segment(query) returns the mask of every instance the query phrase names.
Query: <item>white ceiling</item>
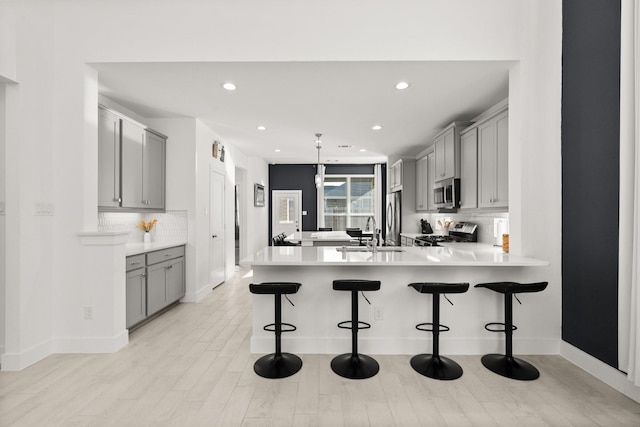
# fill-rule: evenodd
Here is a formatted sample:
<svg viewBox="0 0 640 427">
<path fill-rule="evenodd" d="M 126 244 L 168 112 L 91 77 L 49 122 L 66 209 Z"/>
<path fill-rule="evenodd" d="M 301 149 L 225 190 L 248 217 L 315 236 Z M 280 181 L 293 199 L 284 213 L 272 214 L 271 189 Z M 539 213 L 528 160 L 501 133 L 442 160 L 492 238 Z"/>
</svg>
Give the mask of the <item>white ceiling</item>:
<svg viewBox="0 0 640 427">
<path fill-rule="evenodd" d="M 486 109 L 508 96 L 508 70 L 514 63 L 509 61 L 438 62 L 393 61 L 389 62 L 268 62 L 166 63 L 112 63 L 92 64 L 99 71 L 100 93 L 147 118 L 176 117 L 197 117 L 220 134 L 221 142 L 233 145 L 249 156 L 260 156 L 270 163 L 316 163 L 315 133 L 322 133 L 321 162 L 358 163 L 385 162 L 387 157 L 414 156 L 431 144 L 431 138 L 451 121 L 472 119 Z M 395 90 L 395 84 L 402 80 L 409 82 L 411 87 L 403 91 Z M 238 89 L 232 92 L 222 89 L 221 84 L 228 81 L 235 83 Z M 376 132 L 370 128 L 377 123 L 384 127 Z M 257 130 L 258 124 L 266 126 L 266 131 Z M 352 148 L 338 148 L 345 144 Z"/>
</svg>

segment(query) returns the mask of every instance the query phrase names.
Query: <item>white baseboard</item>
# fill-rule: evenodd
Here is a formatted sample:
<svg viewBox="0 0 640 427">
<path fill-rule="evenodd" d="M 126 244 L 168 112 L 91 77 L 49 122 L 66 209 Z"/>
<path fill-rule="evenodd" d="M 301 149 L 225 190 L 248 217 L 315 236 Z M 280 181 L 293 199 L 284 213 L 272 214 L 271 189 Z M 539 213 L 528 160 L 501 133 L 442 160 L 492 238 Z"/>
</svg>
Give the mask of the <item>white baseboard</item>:
<svg viewBox="0 0 640 427">
<path fill-rule="evenodd" d="M 430 338 L 419 339 L 393 338 L 372 338 L 358 337 L 358 344 L 359 350 L 364 353 L 387 355 L 413 355 L 423 353 L 429 353 L 433 343 Z M 350 335 L 343 337 L 282 337 L 282 343 L 283 351 L 301 354 L 339 354 L 349 351 L 351 344 Z M 504 340 L 498 340 L 490 338 L 482 339 L 447 339 L 440 336 L 440 350 L 442 354 L 453 355 L 480 355 L 488 353 L 504 353 Z M 558 340 L 554 339 L 513 339 L 514 354 L 551 354 L 555 355 L 559 354 Z M 270 353 L 274 351 L 274 334 L 252 335 L 250 343 L 251 353 Z"/>
<path fill-rule="evenodd" d="M 30 348 L 20 353 L 5 353 L 1 355 L 0 362 L 2 371 L 20 371 L 27 367 L 36 363 L 52 354 L 53 354 L 53 340 L 48 340 L 38 345 Z"/>
<path fill-rule="evenodd" d="M 200 301 L 212 292 L 211 284 L 207 283 L 199 289 L 194 293 L 187 293 L 184 297 L 180 299 L 180 302 L 185 303 L 196 303 Z"/>
<path fill-rule="evenodd" d="M 112 337 L 97 337 L 93 338 L 89 337 L 56 337 L 54 343 L 54 353 L 114 353 L 128 344 L 128 330 L 125 330 L 120 333 Z"/>
<path fill-rule="evenodd" d="M 636 387 L 627 379 L 627 375 L 566 342 L 562 340 L 560 348 L 560 355 L 569 361 L 630 398 L 640 403 L 640 387 Z"/>
</svg>

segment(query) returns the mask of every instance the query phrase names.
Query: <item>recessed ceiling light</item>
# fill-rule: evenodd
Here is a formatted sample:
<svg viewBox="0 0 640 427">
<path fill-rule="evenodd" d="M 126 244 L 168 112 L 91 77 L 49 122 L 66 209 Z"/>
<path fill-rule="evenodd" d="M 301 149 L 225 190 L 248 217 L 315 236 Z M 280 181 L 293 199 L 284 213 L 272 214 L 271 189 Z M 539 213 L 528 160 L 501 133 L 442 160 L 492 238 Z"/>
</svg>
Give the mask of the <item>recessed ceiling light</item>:
<svg viewBox="0 0 640 427">
<path fill-rule="evenodd" d="M 361 152 L 366 152 L 367 150 L 363 148 L 363 149 L 358 150 Z"/>
<path fill-rule="evenodd" d="M 380 125 L 374 125 L 373 127 L 372 125 L 372 130 L 381 130 L 382 128 L 382 126 Z"/>
<path fill-rule="evenodd" d="M 227 90 L 229 91 L 233 91 L 236 90 L 236 85 L 230 82 L 225 82 L 227 83 L 222 84 L 222 87 Z"/>
<path fill-rule="evenodd" d="M 395 89 L 402 90 L 407 89 L 409 87 L 409 83 L 401 81 L 402 82 L 398 82 L 395 87 L 397 88 Z"/>
<path fill-rule="evenodd" d="M 257 130 L 263 131 L 267 129 L 265 126 L 259 125 L 258 127 L 257 125 Z"/>
<path fill-rule="evenodd" d="M 278 149 L 274 149 L 274 152 L 279 152 L 282 150 Z"/>
</svg>

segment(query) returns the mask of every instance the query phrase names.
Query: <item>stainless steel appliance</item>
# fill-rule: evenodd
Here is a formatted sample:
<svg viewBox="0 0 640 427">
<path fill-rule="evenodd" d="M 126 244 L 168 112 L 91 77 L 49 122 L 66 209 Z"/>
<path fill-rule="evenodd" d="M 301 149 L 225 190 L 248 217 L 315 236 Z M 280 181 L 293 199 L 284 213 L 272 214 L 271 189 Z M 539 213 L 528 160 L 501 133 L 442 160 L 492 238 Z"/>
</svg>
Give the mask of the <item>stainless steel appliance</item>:
<svg viewBox="0 0 640 427">
<path fill-rule="evenodd" d="M 401 218 L 401 191 L 390 193 L 386 195 L 386 219 L 385 242 L 385 246 L 400 246 Z"/>
<path fill-rule="evenodd" d="M 416 242 L 416 246 L 439 246 L 439 243 L 446 242 L 477 242 L 478 227 L 477 224 L 468 222 L 459 222 L 454 224 L 450 230 L 448 235 L 443 235 L 431 234 L 418 236 L 413 240 Z"/>
<path fill-rule="evenodd" d="M 434 189 L 434 203 L 440 212 L 446 210 L 448 211 L 455 210 L 459 207 L 460 201 L 460 179 L 454 178 L 442 181 L 435 184 Z"/>
</svg>

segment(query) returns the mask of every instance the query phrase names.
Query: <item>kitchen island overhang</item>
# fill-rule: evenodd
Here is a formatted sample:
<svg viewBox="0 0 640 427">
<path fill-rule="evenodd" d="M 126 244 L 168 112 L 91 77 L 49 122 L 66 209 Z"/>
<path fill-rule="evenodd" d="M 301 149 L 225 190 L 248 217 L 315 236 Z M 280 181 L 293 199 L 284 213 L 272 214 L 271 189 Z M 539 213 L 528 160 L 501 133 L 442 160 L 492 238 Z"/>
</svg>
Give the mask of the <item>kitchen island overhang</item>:
<svg viewBox="0 0 640 427">
<path fill-rule="evenodd" d="M 498 248 L 481 244 L 453 244 L 445 247 L 400 247 L 374 252 L 364 251 L 350 252 L 339 247 L 267 247 L 242 260 L 240 265 L 253 267 L 253 283 L 272 281 L 296 281 L 303 285 L 292 300 L 296 305 L 282 304 L 283 320 L 297 326 L 296 332 L 283 335 L 283 348 L 290 352 L 304 354 L 338 354 L 347 351 L 350 345 L 350 333 L 335 326 L 350 317 L 350 300 L 341 292 L 332 291 L 332 281 L 336 279 L 364 279 L 381 281 L 380 291 L 366 293 L 371 305 L 363 301 L 359 309 L 360 319 L 373 325 L 359 334 L 360 351 L 372 354 L 414 354 L 431 352 L 431 334 L 415 330 L 415 324 L 431 321 L 431 296 L 417 294 L 408 284 L 414 282 L 469 282 L 471 287 L 467 293 L 448 296 L 455 306 L 444 303 L 441 310 L 441 323 L 450 327 L 450 331 L 440 335 L 442 354 L 480 354 L 503 351 L 504 336 L 485 331 L 484 325 L 489 322 L 500 322 L 503 318 L 503 299 L 486 290 L 472 288 L 477 283 L 499 281 L 531 282 L 548 280 L 547 261 L 504 253 Z M 553 301 L 552 292 L 519 296 L 523 304 L 514 312 L 514 323 L 520 328 L 514 335 L 514 354 L 559 354 L 559 330 L 553 312 L 560 303 Z M 268 353 L 273 351 L 273 335 L 263 330 L 263 326 L 273 322 L 273 301 L 267 295 L 252 295 L 253 330 L 250 347 L 253 353 Z"/>
</svg>

